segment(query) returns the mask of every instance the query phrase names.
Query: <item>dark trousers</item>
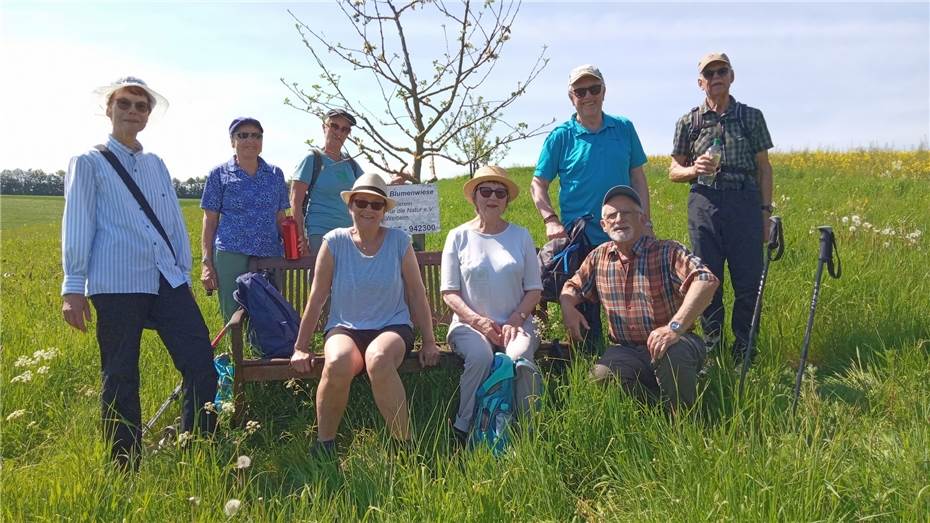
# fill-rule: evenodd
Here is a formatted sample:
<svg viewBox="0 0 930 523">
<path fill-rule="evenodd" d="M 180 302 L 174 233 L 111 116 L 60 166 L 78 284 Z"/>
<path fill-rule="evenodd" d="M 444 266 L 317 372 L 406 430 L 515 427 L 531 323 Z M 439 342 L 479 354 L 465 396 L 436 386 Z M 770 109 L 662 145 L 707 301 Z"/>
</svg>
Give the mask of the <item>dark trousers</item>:
<svg viewBox="0 0 930 523">
<path fill-rule="evenodd" d="M 761 197 L 758 188 L 737 191 L 719 190 L 694 183 L 691 188 L 688 203 L 688 226 L 692 250 L 721 282 L 708 308 L 704 311 L 702 321 L 705 336 L 719 336 L 724 321 L 725 311 L 723 302 L 724 262 L 728 265 L 732 287 L 734 291 L 734 300 L 731 326 L 737 343 L 745 345 L 748 341 L 751 321 L 762 269 L 762 226 Z"/>
<path fill-rule="evenodd" d="M 145 326 L 153 324 L 183 378 L 182 431 L 213 432 L 216 422 L 215 415 L 203 409 L 204 403 L 213 401 L 216 393 L 217 381 L 208 329 L 188 285 L 173 288 L 161 277 L 159 294 L 128 293 L 120 294 L 98 294 L 90 297 L 97 314 L 97 337 L 101 356 L 102 384 L 101 407 L 104 436 L 111 442 L 111 457 L 122 465 L 136 466 L 141 455 L 141 421 L 139 363 L 141 335 Z"/>
<path fill-rule="evenodd" d="M 681 407 L 689 407 L 695 403 L 697 395 L 697 374 L 702 367 L 705 356 L 704 344 L 699 337 L 691 333 L 685 333 L 679 341 L 669 347 L 661 358 L 653 363 L 646 347 L 638 346 L 610 345 L 592 371 L 593 378 L 602 381 L 612 376 L 618 378 L 624 390 L 640 400 L 650 403 L 660 400 L 674 411 Z"/>
<path fill-rule="evenodd" d="M 602 324 L 600 312 L 600 304 L 583 301 L 577 307 L 587 322 L 590 328 L 584 335 L 581 349 L 588 354 L 595 354 L 599 345 L 603 343 L 603 339 Z"/>
</svg>

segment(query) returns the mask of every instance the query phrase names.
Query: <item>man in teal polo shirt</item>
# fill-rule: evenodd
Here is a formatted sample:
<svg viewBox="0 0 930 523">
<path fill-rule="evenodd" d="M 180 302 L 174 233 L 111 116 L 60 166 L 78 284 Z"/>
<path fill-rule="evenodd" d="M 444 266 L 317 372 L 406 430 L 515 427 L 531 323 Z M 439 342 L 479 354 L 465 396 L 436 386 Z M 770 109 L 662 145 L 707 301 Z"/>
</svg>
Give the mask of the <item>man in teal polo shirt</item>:
<svg viewBox="0 0 930 523">
<path fill-rule="evenodd" d="M 609 189 L 617 185 L 631 185 L 640 196 L 644 215 L 647 221 L 647 234 L 651 234 L 649 193 L 643 167 L 647 159 L 632 122 L 624 117 L 605 114 L 602 109 L 607 88 L 602 73 L 594 65 L 582 65 L 570 71 L 568 96 L 576 111 L 568 121 L 555 128 L 546 139 L 538 161 L 531 186 L 531 196 L 544 221 L 548 240 L 566 237 L 565 225 L 586 214 L 599 217 L 602 200 Z M 592 329 L 588 338 L 593 342 L 602 340 L 600 317 L 597 304 L 592 307 L 583 306 L 582 311 Z M 598 220 L 594 218 L 587 223 L 585 232 L 592 245 L 597 246 L 610 240 Z M 548 191 L 550 184 L 558 176 L 560 183 L 559 196 L 560 218 L 553 208 Z"/>
<path fill-rule="evenodd" d="M 598 215 L 604 194 L 615 185 L 630 185 L 640 194 L 647 219 L 650 215 L 648 189 L 643 167 L 647 160 L 634 126 L 626 117 L 605 114 L 602 109 L 606 88 L 603 75 L 594 65 L 581 65 L 570 72 L 568 95 L 576 111 L 568 121 L 555 128 L 546 139 L 537 164 L 531 188 L 532 197 L 546 225 L 548 239 L 566 237 L 564 225 L 585 214 Z M 586 233 L 594 246 L 610 240 L 596 219 L 588 223 Z M 558 176 L 560 180 L 559 199 L 561 219 L 552 206 L 548 191 L 549 185 Z"/>
</svg>

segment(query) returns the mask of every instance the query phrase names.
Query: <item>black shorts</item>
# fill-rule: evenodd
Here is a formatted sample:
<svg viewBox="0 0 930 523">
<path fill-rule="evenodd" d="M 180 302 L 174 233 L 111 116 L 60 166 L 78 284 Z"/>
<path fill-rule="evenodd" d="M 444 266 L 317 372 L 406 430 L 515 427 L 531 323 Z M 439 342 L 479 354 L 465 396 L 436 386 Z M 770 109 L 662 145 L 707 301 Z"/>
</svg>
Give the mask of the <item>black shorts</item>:
<svg viewBox="0 0 930 523">
<path fill-rule="evenodd" d="M 359 350 L 363 355 L 372 341 L 380 334 L 386 332 L 395 332 L 402 338 L 405 344 L 405 358 L 409 355 L 414 346 L 415 336 L 413 330 L 409 325 L 403 324 L 389 325 L 381 329 L 368 329 L 360 330 L 343 327 L 335 327 L 326 332 L 326 336 L 335 331 L 348 335 L 355 343 Z"/>
</svg>

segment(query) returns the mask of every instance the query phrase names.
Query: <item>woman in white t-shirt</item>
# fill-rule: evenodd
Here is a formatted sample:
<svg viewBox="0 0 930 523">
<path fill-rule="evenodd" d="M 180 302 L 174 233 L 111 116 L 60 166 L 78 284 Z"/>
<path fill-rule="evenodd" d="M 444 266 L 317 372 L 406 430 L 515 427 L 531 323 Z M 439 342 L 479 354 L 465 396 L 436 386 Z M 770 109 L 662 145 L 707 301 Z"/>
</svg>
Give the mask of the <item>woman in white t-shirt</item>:
<svg viewBox="0 0 930 523">
<path fill-rule="evenodd" d="M 504 351 L 513 359 L 524 358 L 530 362 L 526 372 L 518 372 L 515 383 L 517 414 L 528 408 L 539 377 L 532 359 L 540 341 L 530 317 L 541 296 L 542 285 L 535 247 L 528 230 L 502 219 L 507 207 L 519 194 L 518 187 L 508 176 L 504 169 L 494 165 L 480 168 L 463 187 L 465 198 L 475 206 L 476 217 L 454 229 L 448 234 L 443 251 L 441 271 L 441 289 L 444 300 L 454 312 L 447 338 L 452 349 L 464 359 L 464 370 L 460 380 L 460 403 L 453 427 L 457 439 L 464 444 L 472 422 L 476 391 L 490 371 L 495 350 Z"/>
</svg>

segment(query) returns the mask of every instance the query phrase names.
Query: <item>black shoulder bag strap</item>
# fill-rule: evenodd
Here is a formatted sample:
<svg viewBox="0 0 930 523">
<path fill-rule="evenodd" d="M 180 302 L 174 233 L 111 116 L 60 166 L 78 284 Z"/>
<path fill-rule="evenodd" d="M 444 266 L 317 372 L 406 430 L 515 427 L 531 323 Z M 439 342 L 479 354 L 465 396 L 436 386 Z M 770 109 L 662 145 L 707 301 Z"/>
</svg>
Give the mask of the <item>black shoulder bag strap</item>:
<svg viewBox="0 0 930 523">
<path fill-rule="evenodd" d="M 148 202 L 137 185 L 132 179 L 117 157 L 106 146 L 101 144 L 95 147 L 107 160 L 123 181 L 155 228 L 161 236 L 171 252 L 176 260 L 177 256 L 165 230 Z"/>
<path fill-rule="evenodd" d="M 314 148 L 312 151 L 314 164 L 312 170 L 311 179 L 306 192 L 305 195 L 302 206 L 303 213 L 305 220 L 307 215 L 311 198 L 311 193 L 317 182 L 322 168 L 322 156 L 319 150 Z"/>
</svg>

